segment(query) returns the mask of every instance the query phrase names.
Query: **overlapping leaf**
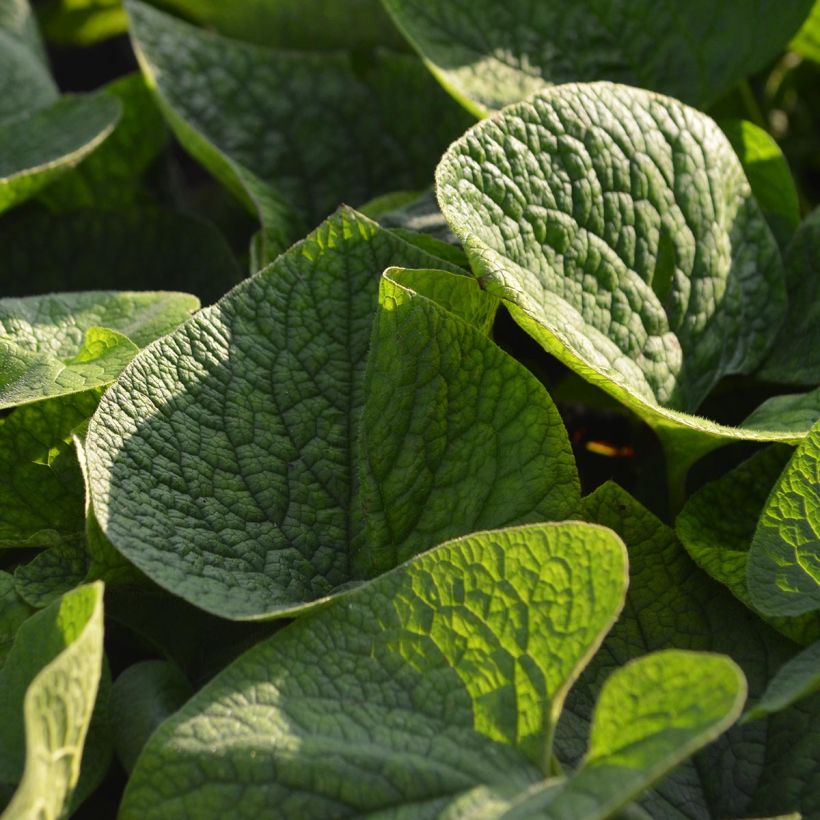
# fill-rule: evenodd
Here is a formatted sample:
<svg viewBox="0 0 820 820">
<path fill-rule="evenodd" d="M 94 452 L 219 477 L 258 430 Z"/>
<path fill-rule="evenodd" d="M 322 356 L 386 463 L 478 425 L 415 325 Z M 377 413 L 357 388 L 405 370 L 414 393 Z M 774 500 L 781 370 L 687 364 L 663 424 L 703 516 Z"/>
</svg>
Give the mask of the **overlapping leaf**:
<svg viewBox="0 0 820 820">
<path fill-rule="evenodd" d="M 761 698 L 747 713 L 744 719 L 757 719 L 765 715 L 777 712 L 820 689 L 820 641 L 816 641 L 785 664 L 774 677 Z"/>
<path fill-rule="evenodd" d="M 747 567 L 747 580 L 750 595 L 755 606 L 768 615 L 792 616 L 815 612 L 820 609 L 820 423 L 818 423 L 797 449 L 772 490 L 761 515 L 749 552 Z"/>
<path fill-rule="evenodd" d="M 2 815 L 3 820 L 15 820 L 32 817 L 57 817 L 66 813 L 80 776 L 80 761 L 93 710 L 102 668 L 102 584 L 79 588 L 30 618 L 20 627 L 6 664 L 0 672 L 0 783 L 18 787 Z"/>
<path fill-rule="evenodd" d="M 799 649 L 749 612 L 726 591 L 696 569 L 676 539 L 674 533 L 620 488 L 610 483 L 584 499 L 584 518 L 611 528 L 625 540 L 630 554 L 630 583 L 624 611 L 586 671 L 571 692 L 557 732 L 556 747 L 560 760 L 573 762 L 582 756 L 588 724 L 601 686 L 611 671 L 646 653 L 672 648 L 729 654 L 742 668 L 748 681 L 750 700 L 760 699 L 775 674 Z M 820 698 L 816 696 L 763 721 L 736 726 L 666 778 L 640 801 L 652 817 L 706 820 L 711 817 L 736 816 L 761 817 L 799 810 L 807 817 L 820 808 L 816 759 Z"/>
<path fill-rule="evenodd" d="M 613 0 L 579 0 L 570 5 L 549 0 L 535 4 L 522 0 L 500 3 L 489 0 L 382 0 L 394 19 L 449 91 L 477 113 L 518 101 L 547 84 L 609 80 L 659 91 L 703 108 L 737 82 L 776 56 L 803 22 L 812 6 L 812 0 L 799 0 L 785 4 L 767 0 L 757 5 L 752 15 L 743 0 L 725 0 L 719 4 L 697 0 L 682 6 L 674 0 L 634 0 L 626 6 Z M 732 31 L 731 48 L 727 48 L 726 33 Z"/>
<path fill-rule="evenodd" d="M 106 395 L 89 429 L 88 450 L 94 506 L 103 529 L 116 547 L 159 584 L 208 611 L 232 618 L 263 617 L 299 609 L 350 581 L 378 572 L 437 540 L 496 523 L 566 517 L 577 505 L 578 485 L 565 432 L 552 402 L 534 378 L 452 310 L 473 318 L 481 292 L 469 277 L 438 272 L 449 296 L 425 282 L 430 273 L 415 278 L 446 306 L 404 290 L 383 291 L 378 324 L 374 330 L 380 272 L 392 265 L 440 266 L 444 264 L 345 208 L 275 262 L 136 359 Z M 364 374 L 373 333 L 373 375 Z M 519 500 L 513 508 L 503 502 L 511 494 Z M 486 327 L 487 309 L 477 311 Z"/>
<path fill-rule="evenodd" d="M 4 333 L 0 345 L 0 409 L 85 391 L 110 384 L 141 347 L 174 328 L 200 306 L 196 297 L 184 293 L 91 291 L 77 294 L 57 294 L 0 300 L 0 329 Z"/>
<path fill-rule="evenodd" d="M 261 216 L 268 260 L 345 201 L 355 206 L 391 189 L 419 189 L 429 184 L 431 172 L 446 145 L 468 125 L 471 119 L 439 89 L 422 64 L 412 56 L 380 52 L 354 58 L 349 52 L 303 53 L 262 48 L 200 30 L 138 2 L 129 2 L 133 37 L 146 77 L 155 88 L 172 128 L 188 150 Z"/>
<path fill-rule="evenodd" d="M 506 300 L 515 319 L 549 351 L 636 412 L 655 429 L 665 446 L 671 471 L 680 474 L 701 455 L 733 439 L 797 441 L 806 434 L 806 428 L 787 431 L 731 428 L 691 415 L 721 376 L 753 371 L 765 357 L 784 319 L 785 289 L 779 252 L 731 146 L 712 120 L 674 100 L 624 86 L 597 84 L 555 86 L 475 127 L 449 149 L 437 171 L 438 197 L 446 218 L 461 240 L 482 283 Z"/>
</svg>

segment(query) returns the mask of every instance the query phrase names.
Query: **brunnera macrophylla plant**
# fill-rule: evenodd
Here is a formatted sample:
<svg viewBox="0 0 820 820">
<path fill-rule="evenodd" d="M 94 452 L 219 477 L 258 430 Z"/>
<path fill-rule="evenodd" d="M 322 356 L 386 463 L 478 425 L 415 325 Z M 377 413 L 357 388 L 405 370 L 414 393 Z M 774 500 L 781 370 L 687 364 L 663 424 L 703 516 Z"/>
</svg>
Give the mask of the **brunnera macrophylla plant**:
<svg viewBox="0 0 820 820">
<path fill-rule="evenodd" d="M 741 3 L 588 4 L 444 3 L 397 0 L 256 0 L 46 4 L 38 12 L 49 42 L 86 43 L 124 31 L 140 72 L 100 78 L 96 92 L 70 95 L 27 0 L 0 0 L 0 241 L 6 285 L 0 304 L 0 817 L 287 817 L 454 818 L 811 817 L 820 814 L 820 519 L 819 215 L 805 175 L 795 178 L 753 97 L 796 69 L 794 55 L 766 74 L 790 41 L 810 69 L 820 31 L 810 0 L 793 0 L 750 14 Z M 598 452 L 630 452 L 635 471 L 594 472 L 583 442 L 598 435 Z M 625 427 L 628 447 L 606 443 Z"/>
</svg>

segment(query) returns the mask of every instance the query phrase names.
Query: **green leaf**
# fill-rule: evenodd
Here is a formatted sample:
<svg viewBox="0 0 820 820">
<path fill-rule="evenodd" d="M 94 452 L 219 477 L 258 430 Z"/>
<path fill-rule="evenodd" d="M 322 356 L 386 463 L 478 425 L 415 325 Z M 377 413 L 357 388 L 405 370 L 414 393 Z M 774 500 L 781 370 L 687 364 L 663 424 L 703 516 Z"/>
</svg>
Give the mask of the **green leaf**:
<svg viewBox="0 0 820 820">
<path fill-rule="evenodd" d="M 719 121 L 719 124 L 738 156 L 748 179 L 754 195 L 767 221 L 781 248 L 785 247 L 800 222 L 799 200 L 794 180 L 786 160 L 779 146 L 766 131 L 750 122 L 736 119 Z"/>
<path fill-rule="evenodd" d="M 4 820 L 34 817 L 57 817 L 66 812 L 80 774 L 80 761 L 95 702 L 102 666 L 102 584 L 80 587 L 30 618 L 20 628 L 6 664 L 0 671 L 0 782 L 19 786 L 2 816 Z"/>
<path fill-rule="evenodd" d="M 28 0 L 0 0 L 0 133 L 5 122 L 50 104 L 58 98 L 58 90 L 50 74 L 44 48 Z"/>
<path fill-rule="evenodd" d="M 760 377 L 783 383 L 816 386 L 820 380 L 820 298 L 820 207 L 802 222 L 786 251 L 785 260 L 786 278 L 789 304 L 784 324 L 770 355 L 759 371 Z"/>
<path fill-rule="evenodd" d="M 140 662 L 129 667 L 117 678 L 112 691 L 111 710 L 116 735 L 115 740 L 117 755 L 127 773 L 132 771 L 141 751 L 152 732 L 183 705 L 193 693 L 190 683 L 175 665 L 166 661 L 149 660 Z"/>
<path fill-rule="evenodd" d="M 774 431 L 786 433 L 801 430 L 808 433 L 820 416 L 820 387 L 807 393 L 775 396 L 763 402 L 743 421 L 741 427 L 747 430 Z"/>
<path fill-rule="evenodd" d="M 571 692 L 556 735 L 556 750 L 563 763 L 581 759 L 588 726 L 599 691 L 610 673 L 644 654 L 673 648 L 730 655 L 745 673 L 751 699 L 760 698 L 776 670 L 797 651 L 797 647 L 754 616 L 726 590 L 697 569 L 676 540 L 674 533 L 623 490 L 610 482 L 584 500 L 584 518 L 617 531 L 627 545 L 630 558 L 630 584 L 623 613 L 591 663 Z M 772 722 L 738 725 L 670 774 L 640 801 L 652 817 L 686 820 L 734 816 L 761 817 L 752 810 L 753 801 L 765 801 L 768 767 L 812 773 L 811 745 L 817 741 L 817 724 L 805 719 L 801 725 L 787 709 Z M 811 773 L 806 783 L 799 776 L 778 785 L 779 801 L 770 801 L 766 810 L 774 813 L 802 808 L 808 813 L 815 800 Z M 794 745 L 769 743 L 770 734 L 785 732 L 788 727 L 793 733 Z"/>
<path fill-rule="evenodd" d="M 820 62 L 820 2 L 815 1 L 809 16 L 789 45 L 790 49 L 816 62 Z"/>
<path fill-rule="evenodd" d="M 226 4 L 220 0 L 160 0 L 156 4 L 179 13 L 205 27 L 213 29 L 225 35 L 272 48 L 315 51 L 354 48 L 406 48 L 406 44 L 393 25 L 379 0 L 347 0 L 343 3 L 332 0 L 245 0 L 240 4 Z"/>
<path fill-rule="evenodd" d="M 18 628 L 32 614 L 33 609 L 20 598 L 15 589 L 14 577 L 6 572 L 0 570 L 0 670 L 4 664 Z"/>
<path fill-rule="evenodd" d="M 428 270 L 398 274 L 408 284 L 385 282 L 375 329 L 379 275 L 390 265 L 444 265 L 349 209 L 343 209 L 271 265 L 134 360 L 107 394 L 89 429 L 88 454 L 94 506 L 103 530 L 117 549 L 160 585 L 213 614 L 236 619 L 277 616 L 298 610 L 346 584 L 382 570 L 445 538 L 502 523 L 570 514 L 577 504 L 578 480 L 561 420 L 543 387 L 485 336 L 494 304 L 469 277 Z M 373 335 L 372 375 L 365 374 Z M 419 287 L 446 307 L 411 290 Z M 508 492 L 519 498 L 510 506 Z"/>
<path fill-rule="evenodd" d="M 49 41 L 64 46 L 84 46 L 91 45 L 123 33 L 127 30 L 127 17 L 120 0 L 45 0 L 38 12 L 44 34 Z"/>
<path fill-rule="evenodd" d="M 113 208 L 130 206 L 146 198 L 139 187 L 141 177 L 166 144 L 168 135 L 163 118 L 141 74 L 135 73 L 118 79 L 107 85 L 104 92 L 121 104 L 122 115 L 113 131 L 100 147 L 83 160 L 80 165 L 63 175 L 39 195 L 52 211 L 63 212 L 85 207 Z"/>
<path fill-rule="evenodd" d="M 44 546 L 75 538 L 84 528 L 82 476 L 73 450 L 70 445 L 72 430 L 89 418 L 96 408 L 99 395 L 94 391 L 19 407 L 0 420 L 0 547 Z"/>
<path fill-rule="evenodd" d="M 472 278 L 447 272 L 389 269 L 382 279 L 365 385 L 366 398 L 362 423 L 362 503 L 367 521 L 366 543 L 356 551 L 352 565 L 355 577 L 370 577 L 393 567 L 436 542 L 470 532 L 518 523 L 571 518 L 580 502 L 580 486 L 572 452 L 558 411 L 539 381 L 486 337 L 498 302 L 487 298 Z M 454 321 L 455 314 L 467 322 Z"/>
<path fill-rule="evenodd" d="M 485 784 L 521 788 L 536 780 L 549 763 L 551 732 L 567 690 L 618 614 L 625 589 L 626 559 L 622 543 L 606 529 L 575 522 L 514 528 L 472 535 L 444 544 L 299 620 L 250 651 L 211 682 L 151 737 L 134 771 L 121 808 L 123 820 L 189 813 L 198 817 L 219 816 L 228 808 L 250 818 L 274 804 L 283 816 L 363 816 L 402 809 L 414 817 L 436 817 L 442 803 L 475 786 Z"/>
<path fill-rule="evenodd" d="M 120 116 L 122 106 L 110 95 L 103 92 L 84 96 L 65 96 L 48 106 L 0 123 L 0 212 L 5 211 L 37 193 L 79 162 L 101 144 L 114 128 Z"/>
<path fill-rule="evenodd" d="M 794 451 L 785 447 L 771 447 L 756 454 L 720 478 L 705 485 L 690 498 L 676 520 L 676 529 L 681 542 L 698 565 L 719 582 L 727 586 L 736 597 L 751 609 L 757 611 L 750 596 L 746 580 L 748 556 L 756 525 L 771 490 Z M 777 629 L 798 643 L 806 644 L 820 638 L 820 618 L 809 615 L 797 617 L 770 617 L 757 612 Z"/>
<path fill-rule="evenodd" d="M 19 565 L 14 572 L 15 588 L 18 594 L 26 603 L 35 608 L 43 608 L 66 593 L 82 584 L 87 572 L 87 558 L 84 540 L 81 535 L 73 539 L 66 539 L 44 551 L 27 563 Z"/>
<path fill-rule="evenodd" d="M 792 616 L 817 611 L 820 607 L 820 422 L 797 449 L 772 490 L 761 515 L 749 552 L 747 568 L 747 581 L 750 595 L 755 606 L 767 615 Z"/>
<path fill-rule="evenodd" d="M 134 42 L 147 81 L 154 87 L 169 123 L 184 146 L 261 218 L 268 260 L 345 201 L 355 206 L 389 190 L 428 186 L 433 168 L 447 144 L 470 124 L 470 118 L 441 91 L 420 62 L 411 56 L 380 52 L 354 57 L 348 52 L 304 53 L 268 49 L 228 39 L 193 27 L 138 2 L 128 2 Z"/>
<path fill-rule="evenodd" d="M 0 277 L 7 281 L 6 295 L 22 296 L 37 293 L 115 288 L 122 290 L 145 289 L 173 289 L 197 294 L 207 303 L 213 302 L 242 279 L 243 273 L 223 237 L 209 224 L 191 216 L 153 208 L 130 208 L 124 211 L 106 211 L 86 209 L 55 215 L 40 209 L 23 208 L 0 221 L 0 243 L 5 251 L 0 256 Z"/>
<path fill-rule="evenodd" d="M 565 820 L 576 818 L 587 820 L 604 820 L 693 753 L 726 730 L 741 713 L 746 693 L 746 683 L 742 672 L 734 662 L 722 655 L 666 650 L 629 662 L 609 676 L 602 689 L 592 719 L 588 752 L 579 771 L 532 802 L 530 815 Z M 535 814 L 535 809 L 543 809 L 543 813 Z"/>
<path fill-rule="evenodd" d="M 158 292 L 120 292 L 93 291 L 77 294 L 60 294 L 0 300 L 0 327 L 7 337 L 0 342 L 0 409 L 84 391 L 111 383 L 141 346 L 170 331 L 200 306 L 198 300 L 189 294 Z"/>
<path fill-rule="evenodd" d="M 772 680 L 763 695 L 754 706 L 747 711 L 744 720 L 756 720 L 768 714 L 777 712 L 820 689 L 820 641 L 817 641 L 795 656 L 783 666 Z"/>
<path fill-rule="evenodd" d="M 692 0 L 683 7 L 674 0 L 634 0 L 626 6 L 613 0 L 581 0 L 570 5 L 550 2 L 532 3 L 524 0 L 496 3 L 487 0 L 448 2 L 441 0 L 383 0 L 398 26 L 428 63 L 444 86 L 467 106 L 478 113 L 520 100 L 545 85 L 579 81 L 609 80 L 662 92 L 704 108 L 751 72 L 763 67 L 781 51 L 807 15 L 813 0 L 801 0 L 786 5 L 767 0 L 757 4 L 753 15 L 744 0 L 725 0 L 717 4 L 702 0 Z M 731 48 L 727 48 L 727 32 L 731 32 Z"/>
<path fill-rule="evenodd" d="M 444 215 L 463 243 L 476 273 L 487 288 L 505 299 L 515 320 L 549 352 L 637 413 L 662 438 L 671 474 L 680 476 L 698 457 L 734 439 L 799 441 L 806 431 L 749 430 L 720 425 L 692 414 L 722 376 L 753 371 L 769 350 L 786 310 L 780 255 L 731 146 L 715 124 L 704 115 L 673 100 L 636 89 L 601 84 L 556 86 L 479 124 L 449 148 L 437 171 L 438 196 Z"/>
</svg>

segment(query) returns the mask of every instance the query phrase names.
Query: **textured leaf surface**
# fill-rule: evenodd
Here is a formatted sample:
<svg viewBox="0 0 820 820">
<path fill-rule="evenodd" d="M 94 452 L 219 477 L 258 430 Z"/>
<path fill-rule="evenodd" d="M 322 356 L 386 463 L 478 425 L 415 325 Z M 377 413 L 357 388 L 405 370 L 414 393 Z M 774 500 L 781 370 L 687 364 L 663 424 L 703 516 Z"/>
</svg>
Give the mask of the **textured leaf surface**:
<svg viewBox="0 0 820 820">
<path fill-rule="evenodd" d="M 609 483 L 584 499 L 584 517 L 617 531 L 627 545 L 630 557 L 630 582 L 623 614 L 570 694 L 558 728 L 556 747 L 560 760 L 574 762 L 584 755 L 589 723 L 599 691 L 610 672 L 647 653 L 674 648 L 730 655 L 746 675 L 751 700 L 760 697 L 776 671 L 797 651 L 797 647 L 746 610 L 730 593 L 699 571 L 680 546 L 673 532 L 619 487 Z M 680 820 L 708 820 L 713 817 L 743 816 L 756 817 L 802 808 L 807 813 L 816 803 L 812 750 L 818 731 L 804 716 L 802 724 L 789 709 L 769 721 L 738 725 L 671 773 L 640 801 L 651 816 Z M 769 766 L 785 772 L 793 768 L 796 776 L 777 785 L 778 799 L 768 801 Z M 793 731 L 794 747 L 778 742 L 770 744 L 768 738 Z M 751 808 L 757 802 L 768 807 L 757 813 Z M 809 713 L 819 705 L 806 703 Z"/>
<path fill-rule="evenodd" d="M 542 385 L 524 368 L 486 337 L 498 301 L 487 297 L 471 277 L 439 271 L 393 270 L 383 276 L 365 386 L 367 396 L 363 418 L 362 502 L 367 522 L 366 544 L 355 552 L 354 575 L 368 577 L 393 567 L 436 542 L 474 531 L 531 521 L 560 520 L 572 517 L 581 499 L 576 466 L 560 415 Z"/>
<path fill-rule="evenodd" d="M 772 231 L 781 247 L 785 247 L 800 222 L 800 210 L 796 186 L 787 162 L 778 144 L 765 130 L 745 120 L 721 120 L 719 124 L 738 156 L 748 179 L 754 195 Z"/>
<path fill-rule="evenodd" d="M 637 796 L 656 780 L 726 730 L 737 718 L 745 701 L 746 683 L 742 672 L 734 662 L 724 656 L 667 649 L 628 663 L 611 674 L 602 688 L 592 719 L 588 752 L 579 771 L 544 796 L 544 814 L 530 814 L 561 820 L 604 820 Z"/>
<path fill-rule="evenodd" d="M 747 713 L 746 719 L 755 719 L 779 711 L 800 699 L 807 696 L 820 689 L 820 640 L 806 648 L 783 666 L 772 680 L 761 698 Z"/>
<path fill-rule="evenodd" d="M 635 411 L 661 435 L 672 462 L 689 462 L 731 438 L 788 439 L 788 433 L 730 428 L 690 415 L 722 375 L 752 371 L 767 353 L 781 324 L 786 302 L 779 249 L 753 197 L 741 167 L 725 136 L 709 118 L 668 98 L 608 83 L 556 86 L 477 125 L 449 149 L 437 171 L 437 191 L 444 215 L 463 243 L 476 273 L 491 291 L 506 299 L 516 320 L 551 353 Z"/>
<path fill-rule="evenodd" d="M 81 584 L 86 577 L 87 561 L 84 538 L 80 535 L 75 538 L 62 540 L 36 556 L 30 561 L 17 567 L 14 574 L 16 592 L 27 604 L 38 609 L 44 607 Z"/>
<path fill-rule="evenodd" d="M 272 265 L 137 358 L 107 394 L 88 434 L 89 462 L 95 508 L 103 529 L 117 548 L 158 583 L 204 609 L 226 617 L 260 617 L 299 608 L 350 581 L 380 571 L 444 538 L 515 518 L 563 517 L 577 505 L 577 478 L 562 424 L 545 390 L 481 332 L 449 311 L 476 318 L 467 306 L 486 297 L 467 276 L 452 277 L 459 293 L 448 298 L 431 284 L 431 271 L 414 274 L 414 284 L 430 290 L 432 300 L 406 291 L 386 294 L 374 338 L 375 373 L 367 378 L 365 370 L 377 304 L 379 275 L 387 266 L 443 264 L 352 211 L 342 210 Z M 363 409 L 367 471 L 364 495 L 358 485 L 363 453 L 358 430 Z M 521 496 L 512 508 L 507 503 L 510 490 Z M 432 331 L 440 331 L 446 344 L 434 341 Z"/>
<path fill-rule="evenodd" d="M 0 213 L 32 196 L 63 173 L 76 165 L 109 135 L 120 117 L 121 107 L 117 100 L 105 93 L 83 96 L 65 96 L 48 106 L 0 124 Z"/>
<path fill-rule="evenodd" d="M 222 236 L 211 225 L 191 216 L 153 208 L 132 208 L 122 211 L 79 209 L 70 213 L 53 214 L 40 209 L 23 208 L 0 221 L 0 239 L 4 252 L 0 257 L 0 275 L 7 283 L 5 295 L 23 296 L 35 293 L 105 289 L 171 289 L 197 294 L 209 305 L 242 279 L 243 273 Z"/>
<path fill-rule="evenodd" d="M 347 52 L 303 53 L 271 50 L 235 41 L 193 27 L 142 4 L 130 2 L 133 36 L 148 82 L 155 86 L 172 128 L 189 151 L 259 213 L 269 241 L 268 259 L 344 202 L 355 206 L 389 190 L 424 188 L 445 146 L 470 124 L 471 120 L 437 85 L 416 57 L 380 52 L 355 60 Z"/>
<path fill-rule="evenodd" d="M 820 610 L 820 422 L 797 449 L 772 490 L 761 515 L 749 552 L 747 568 L 747 579 L 751 598 L 756 607 L 766 614 L 791 616 Z"/>
<path fill-rule="evenodd" d="M 97 406 L 98 396 L 94 391 L 20 407 L 0 420 L 0 547 L 34 546 L 39 547 L 76 536 L 84 530 L 83 493 L 82 476 L 70 443 L 71 431 L 91 416 Z"/>
<path fill-rule="evenodd" d="M 20 627 L 6 664 L 0 672 L 0 783 L 20 784 L 3 816 L 4 820 L 34 817 L 59 817 L 66 811 L 79 776 L 82 751 L 92 714 L 102 667 L 102 584 L 80 587 L 31 618 Z"/>
<path fill-rule="evenodd" d="M 772 447 L 758 453 L 720 478 L 705 485 L 690 498 L 676 520 L 676 529 L 681 542 L 698 565 L 718 581 L 727 586 L 738 599 L 751 609 L 756 610 L 749 593 L 746 577 L 749 552 L 756 526 L 772 488 L 786 465 L 793 452 L 789 447 Z M 810 615 L 794 617 L 761 616 L 797 643 L 806 644 L 820 638 L 820 618 Z"/>
<path fill-rule="evenodd" d="M 440 546 L 305 617 L 249 652 L 215 679 L 153 735 L 137 765 L 122 806 L 122 818 L 167 816 L 175 812 L 217 817 L 227 811 L 249 818 L 276 806 L 281 816 L 369 816 L 403 809 L 414 817 L 436 817 L 445 800 L 480 784 L 522 787 L 538 778 L 549 758 L 550 733 L 567 689 L 617 615 L 625 590 L 626 558 L 621 542 L 607 530 L 577 523 L 523 527 L 476 534 Z"/>
<path fill-rule="evenodd" d="M 666 93 L 703 108 L 741 79 L 775 57 L 802 23 L 812 5 L 812 0 L 793 0 L 787 3 L 759 0 L 752 10 L 744 0 L 726 0 L 718 4 L 697 0 L 682 6 L 674 0 L 636 0 L 626 5 L 615 0 L 581 0 L 570 5 L 548 1 L 536 3 L 521 0 L 499 3 L 488 0 L 446 2 L 442 0 L 383 0 L 392 17 L 449 90 L 473 109 L 496 108 L 519 100 L 545 85 L 579 81 L 610 80 Z M 731 55 L 727 50 L 726 32 L 732 31 Z"/>
<path fill-rule="evenodd" d="M 820 209 L 816 209 L 804 220 L 787 249 L 785 257 L 785 268 L 789 304 L 785 322 L 770 355 L 759 372 L 762 377 L 782 383 L 815 386 L 820 382 Z"/>
<path fill-rule="evenodd" d="M 106 385 L 113 381 L 139 348 L 173 329 L 200 306 L 196 297 L 184 293 L 91 291 L 77 294 L 57 294 L 0 300 L 0 327 L 5 337 L 0 343 L 0 407 L 8 407 L 83 391 Z"/>
</svg>

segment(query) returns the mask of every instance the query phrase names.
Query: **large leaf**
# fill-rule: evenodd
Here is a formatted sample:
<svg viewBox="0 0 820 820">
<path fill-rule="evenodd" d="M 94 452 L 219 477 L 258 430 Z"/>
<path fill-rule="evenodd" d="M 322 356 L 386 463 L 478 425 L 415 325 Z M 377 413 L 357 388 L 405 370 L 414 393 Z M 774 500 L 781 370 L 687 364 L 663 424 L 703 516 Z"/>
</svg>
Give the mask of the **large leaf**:
<svg viewBox="0 0 820 820">
<path fill-rule="evenodd" d="M 549 768 L 551 732 L 567 690 L 618 614 L 625 590 L 626 556 L 621 542 L 607 530 L 577 523 L 516 528 L 472 535 L 441 546 L 305 617 L 250 651 L 207 686 L 152 736 L 130 781 L 122 809 L 122 818 L 167 816 L 176 812 L 216 817 L 227 809 L 248 818 L 275 807 L 281 816 L 366 816 L 390 809 L 412 811 L 414 817 L 434 817 L 445 800 L 478 784 L 504 784 L 522 789 Z"/>
<path fill-rule="evenodd" d="M 729 654 L 745 671 L 751 700 L 759 699 L 777 670 L 796 653 L 797 647 L 747 611 L 730 593 L 698 570 L 677 542 L 674 533 L 619 487 L 609 483 L 584 500 L 584 517 L 615 530 L 628 546 L 630 558 L 630 584 L 623 613 L 591 663 L 572 690 L 558 728 L 556 750 L 563 761 L 574 761 L 582 756 L 587 729 L 600 688 L 612 671 L 643 654 L 672 648 Z M 707 820 L 714 817 L 765 816 L 800 810 L 807 816 L 817 809 L 816 768 L 812 750 L 818 739 L 820 701 L 803 701 L 803 714 L 790 708 L 767 720 L 735 727 L 671 774 L 641 801 L 651 816 L 672 820 Z M 783 780 L 774 784 L 769 771 L 779 771 Z M 784 742 L 791 731 L 793 743 Z"/>
<path fill-rule="evenodd" d="M 106 211 L 82 208 L 70 213 L 51 214 L 43 209 L 23 208 L 0 222 L 0 239 L 4 252 L 0 257 L 0 274 L 7 282 L 6 295 L 22 296 L 34 293 L 105 289 L 174 289 L 196 294 L 210 304 L 241 280 L 243 273 L 222 236 L 211 225 L 192 216 L 154 208 L 132 208 L 122 211 Z"/>
<path fill-rule="evenodd" d="M 4 820 L 15 820 L 33 817 L 58 817 L 66 813 L 80 774 L 80 761 L 94 706 L 102 667 L 102 584 L 79 588 L 30 618 L 20 628 L 6 664 L 0 671 L 0 783 L 19 786 L 2 816 Z"/>
<path fill-rule="evenodd" d="M 13 576 L 6 572 L 0 571 L 0 668 L 2 668 L 12 644 L 18 628 L 32 614 L 33 609 L 24 602 L 17 594 L 15 590 Z"/>
<path fill-rule="evenodd" d="M 174 328 L 200 306 L 197 298 L 185 293 L 91 291 L 77 294 L 57 294 L 0 300 L 0 325 L 5 337 L 0 343 L 0 409 L 84 391 L 111 383 L 141 347 Z"/>
<path fill-rule="evenodd" d="M 768 615 L 793 616 L 820 610 L 820 422 L 797 449 L 772 490 L 761 515 L 749 552 L 747 568 L 747 578 L 750 595 L 755 606 Z"/>
<path fill-rule="evenodd" d="M 676 529 L 681 542 L 698 565 L 718 581 L 726 585 L 738 599 L 751 609 L 755 609 L 747 584 L 747 566 L 749 551 L 757 524 L 771 490 L 793 453 L 789 448 L 776 446 L 759 452 L 721 477 L 703 486 L 690 498 L 676 520 Z M 805 644 L 820 639 L 820 620 L 817 616 L 777 617 L 762 615 L 770 623 L 793 640 Z"/>
<path fill-rule="evenodd" d="M 790 43 L 789 48 L 815 61 L 820 63 L 820 2 L 815 1 L 810 14 L 799 31 Z"/>
<path fill-rule="evenodd" d="M 725 0 L 720 3 L 697 0 L 682 5 L 675 0 L 634 0 L 626 6 L 614 0 L 577 0 L 571 4 L 545 0 L 536 4 L 523 0 L 500 3 L 484 0 L 449 2 L 445 0 L 382 0 L 396 22 L 449 91 L 478 113 L 520 100 L 545 85 L 579 81 L 609 80 L 660 91 L 703 108 L 748 74 L 766 65 L 785 45 L 809 12 L 813 0 L 759 1 L 752 11 L 744 0 Z M 727 48 L 727 32 L 731 32 L 731 48 Z"/>
<path fill-rule="evenodd" d="M 265 230 L 268 260 L 344 202 L 356 205 L 395 188 L 421 188 L 429 184 L 432 169 L 447 144 L 470 123 L 470 118 L 441 91 L 420 62 L 413 57 L 382 52 L 354 58 L 347 52 L 303 53 L 266 49 L 200 30 L 138 2 L 129 2 L 134 41 L 146 78 L 155 88 L 172 128 L 188 150 L 259 214 Z"/>
<path fill-rule="evenodd" d="M 797 441 L 806 431 L 732 429 L 691 414 L 723 375 L 753 371 L 767 353 L 783 319 L 786 297 L 778 248 L 753 197 L 736 155 L 718 127 L 704 115 L 671 99 L 623 86 L 598 83 L 560 86 L 541 93 L 476 126 L 448 150 L 437 171 L 438 196 L 446 219 L 463 242 L 477 275 L 487 287 L 507 300 L 514 318 L 550 352 L 636 412 L 656 430 L 666 448 L 671 471 L 679 475 L 702 454 L 733 439 Z"/>
<path fill-rule="evenodd" d="M 28 0 L 0 0 L 0 127 L 3 122 L 48 105 L 58 99 L 58 90 L 49 72 L 44 48 Z"/>
<path fill-rule="evenodd" d="M 346 0 L 342 4 L 336 0 L 245 0 L 240 4 L 227 4 L 219 0 L 155 0 L 154 4 L 174 10 L 206 27 L 215 29 L 226 35 L 273 48 L 296 49 L 309 51 L 344 48 L 406 48 L 406 45 L 378 0 Z"/>
<path fill-rule="evenodd" d="M 39 402 L 16 409 L 0 420 L 0 547 L 43 546 L 77 538 L 85 528 L 83 485 L 82 475 L 70 443 L 71 431 L 84 422 L 96 409 L 98 398 L 95 390 L 45 402 Z"/>
<path fill-rule="evenodd" d="M 380 272 L 393 264 L 429 267 L 444 264 L 345 208 L 258 274 L 135 359 L 105 397 L 89 429 L 88 452 L 94 506 L 102 527 L 114 545 L 157 583 L 210 612 L 235 619 L 284 614 L 406 558 L 420 546 L 495 523 L 568 515 L 577 503 L 578 486 L 565 431 L 547 394 L 524 369 L 499 351 L 480 329 L 408 290 L 383 290 L 378 326 L 373 330 Z M 470 277 L 438 272 L 455 290 L 448 307 L 471 313 L 469 296 L 486 298 Z M 373 332 L 373 375 L 364 371 Z M 359 491 L 359 472 L 366 457 L 365 491 Z M 511 508 L 509 493 L 522 498 Z M 449 346 L 436 342 L 433 329 Z"/>
<path fill-rule="evenodd" d="M 0 124 L 0 213 L 32 196 L 82 160 L 110 134 L 121 114 L 121 104 L 109 94 L 101 92 L 93 95 L 63 97 L 47 107 L 37 109 Z"/>
<path fill-rule="evenodd" d="M 785 322 L 770 354 L 759 373 L 763 377 L 782 383 L 815 386 L 820 382 L 820 209 L 816 209 L 802 223 L 787 249 L 785 257 L 786 278 L 789 304 Z"/>
</svg>

